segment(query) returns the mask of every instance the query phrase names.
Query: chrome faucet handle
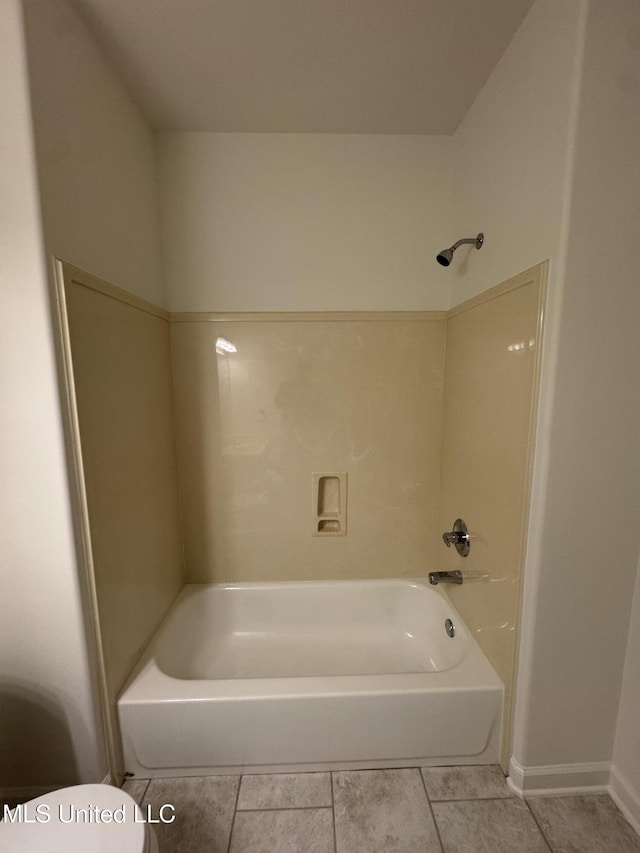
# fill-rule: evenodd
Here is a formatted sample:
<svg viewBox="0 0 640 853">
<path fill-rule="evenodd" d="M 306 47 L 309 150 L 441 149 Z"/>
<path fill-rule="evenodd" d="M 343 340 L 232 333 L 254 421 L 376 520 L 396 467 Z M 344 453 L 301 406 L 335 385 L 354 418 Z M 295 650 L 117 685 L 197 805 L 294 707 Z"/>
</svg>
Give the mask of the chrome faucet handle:
<svg viewBox="0 0 640 853">
<path fill-rule="evenodd" d="M 470 549 L 470 537 L 465 522 L 459 518 L 454 522 L 452 531 L 449 531 L 442 534 L 443 540 L 447 547 L 454 545 L 459 555 L 464 557 L 468 556 Z"/>
</svg>

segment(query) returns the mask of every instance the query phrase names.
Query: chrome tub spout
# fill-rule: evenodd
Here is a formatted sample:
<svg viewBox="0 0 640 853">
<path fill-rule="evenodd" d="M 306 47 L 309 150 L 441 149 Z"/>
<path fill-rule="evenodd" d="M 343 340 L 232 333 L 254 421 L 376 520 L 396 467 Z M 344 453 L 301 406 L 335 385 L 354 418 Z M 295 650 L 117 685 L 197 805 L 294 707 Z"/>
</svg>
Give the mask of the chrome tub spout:
<svg viewBox="0 0 640 853">
<path fill-rule="evenodd" d="M 428 574 L 429 584 L 436 585 L 440 583 L 457 584 L 463 584 L 463 575 L 461 571 L 456 570 L 454 571 L 441 571 L 431 572 Z"/>
</svg>

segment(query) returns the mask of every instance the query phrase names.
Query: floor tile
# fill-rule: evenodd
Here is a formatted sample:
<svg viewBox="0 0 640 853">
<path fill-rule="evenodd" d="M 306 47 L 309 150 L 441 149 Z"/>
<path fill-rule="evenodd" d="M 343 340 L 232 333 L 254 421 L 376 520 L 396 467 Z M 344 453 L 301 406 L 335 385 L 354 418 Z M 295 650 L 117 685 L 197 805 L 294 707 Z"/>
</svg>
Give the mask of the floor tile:
<svg viewBox="0 0 640 853">
<path fill-rule="evenodd" d="M 421 769 L 430 801 L 498 798 L 508 798 L 512 796 L 506 784 L 505 778 L 498 765 L 486 765 L 482 766 L 438 767 L 425 767 Z"/>
<path fill-rule="evenodd" d="M 138 805 L 141 805 L 145 793 L 149 784 L 149 779 L 125 779 L 125 780 L 121 787 L 123 791 L 130 795 Z"/>
<path fill-rule="evenodd" d="M 635 853 L 640 850 L 640 838 L 629 824 L 608 795 L 595 795 L 546 798 L 531 798 L 528 803 L 555 853 L 593 853 Z"/>
<path fill-rule="evenodd" d="M 549 853 L 549 848 L 526 804 L 522 800 L 512 799 L 483 800 L 433 803 L 432 807 L 445 853 L 517 853 Z"/>
<path fill-rule="evenodd" d="M 143 802 L 143 807 L 152 806 L 152 813 L 155 818 L 161 805 L 170 804 L 175 807 L 175 821 L 170 824 L 159 824 L 155 826 L 161 853 L 226 853 L 233 817 L 239 781 L 239 776 L 210 776 L 151 780 Z"/>
<path fill-rule="evenodd" d="M 230 853 L 334 853 L 334 838 L 332 812 L 330 808 L 308 809 L 249 811 L 236 812 L 230 848 Z"/>
<path fill-rule="evenodd" d="M 332 807 L 331 779 L 330 773 L 317 773 L 246 775 L 242 777 L 237 809 L 241 810 L 252 809 L 288 809 L 304 807 Z"/>
<path fill-rule="evenodd" d="M 439 853 L 441 849 L 418 769 L 387 770 L 339 772 L 333 774 L 337 853 L 418 853 Z"/>
</svg>

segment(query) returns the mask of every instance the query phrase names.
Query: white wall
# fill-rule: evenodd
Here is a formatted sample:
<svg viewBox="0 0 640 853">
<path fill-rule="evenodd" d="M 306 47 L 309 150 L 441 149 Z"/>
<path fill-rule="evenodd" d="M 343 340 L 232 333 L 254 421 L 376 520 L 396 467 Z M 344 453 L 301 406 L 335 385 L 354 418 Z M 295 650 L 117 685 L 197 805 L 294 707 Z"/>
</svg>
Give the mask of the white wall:
<svg viewBox="0 0 640 853">
<path fill-rule="evenodd" d="M 637 143 L 640 138 L 640 7 L 635 0 L 590 0 L 575 142 L 557 352 L 554 363 L 554 395 L 549 421 L 541 425 L 547 471 L 540 473 L 527 570 L 530 578 L 520 671 L 518 719 L 514 752 L 517 762 L 528 769 L 562 765 L 584 784 L 601 782 L 613 749 L 631 604 L 640 543 L 640 448 L 640 410 L 637 391 L 640 386 L 640 311 L 638 217 L 640 190 Z M 562 786 L 563 772 L 551 769 L 547 783 Z M 632 675 L 628 676 L 624 695 L 633 696 Z M 626 739 L 622 726 L 619 748 Z"/>
<path fill-rule="evenodd" d="M 560 253 L 568 180 L 568 158 L 574 114 L 577 51 L 579 44 L 578 21 L 583 0 L 537 0 L 455 134 L 455 238 L 485 232 L 485 243 L 480 252 L 469 246 L 458 251 L 452 269 L 452 304 L 456 304 L 548 258 L 553 258 L 552 276 Z"/>
<path fill-rule="evenodd" d="M 435 264 L 435 253 L 456 239 L 452 226 L 452 139 L 446 137 L 341 135 L 161 133 L 159 145 L 163 247 L 169 309 L 176 311 L 398 310 L 444 309 L 450 306 L 449 271 Z"/>
<path fill-rule="evenodd" d="M 154 139 L 139 110 L 67 0 L 24 0 L 28 55 L 41 198 L 47 252 L 160 305 L 164 303 L 160 261 Z"/>
<path fill-rule="evenodd" d="M 81 609 L 69 505 L 44 256 L 40 222 L 20 7 L 18 0 L 4 0 L 0 6 L 0 110 L 4 127 L 0 139 L 0 245 L 0 381 L 2 397 L 0 428 L 0 570 L 2 593 L 0 597 L 0 784 L 4 788 L 35 789 L 77 781 L 95 781 L 104 777 L 106 770 L 95 717 Z"/>
</svg>

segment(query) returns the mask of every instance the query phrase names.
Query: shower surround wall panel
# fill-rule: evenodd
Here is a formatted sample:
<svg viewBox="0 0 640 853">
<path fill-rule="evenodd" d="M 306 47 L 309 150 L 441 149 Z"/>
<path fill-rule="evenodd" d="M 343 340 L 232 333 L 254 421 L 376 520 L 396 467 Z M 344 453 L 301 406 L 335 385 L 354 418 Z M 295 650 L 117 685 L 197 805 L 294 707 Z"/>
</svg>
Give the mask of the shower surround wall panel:
<svg viewBox="0 0 640 853">
<path fill-rule="evenodd" d="M 248 581 L 404 577 L 425 576 L 436 560 L 436 525 L 441 436 L 446 314 L 407 313 L 394 314 L 172 315 L 171 336 L 178 456 L 187 579 L 190 583 Z M 312 522 L 318 513 L 313 474 L 348 473 L 346 504 L 348 527 L 347 536 L 312 536 Z"/>
<path fill-rule="evenodd" d="M 505 712 L 508 716 L 515 678 L 521 587 L 530 490 L 530 471 L 533 454 L 533 431 L 546 265 L 540 265 L 453 309 L 448 320 L 441 478 L 439 500 L 439 530 L 449 530 L 455 518 L 462 516 L 471 534 L 471 551 L 465 559 L 441 543 L 437 557 L 438 568 L 488 574 L 488 580 L 446 588 L 453 602 L 506 687 Z M 508 738 L 504 739 L 503 761 L 508 759 Z M 509 731 L 508 717 L 504 731 Z"/>
<path fill-rule="evenodd" d="M 179 518 L 178 492 L 170 376 L 169 335 L 167 313 L 64 264 L 66 297 L 76 401 L 88 508 L 93 565 L 108 689 L 112 703 L 183 584 L 183 560 Z"/>
</svg>

